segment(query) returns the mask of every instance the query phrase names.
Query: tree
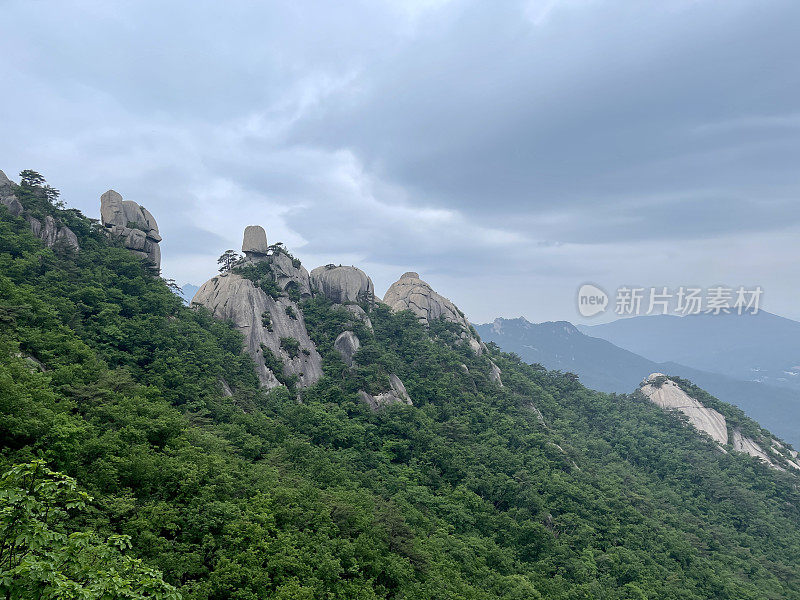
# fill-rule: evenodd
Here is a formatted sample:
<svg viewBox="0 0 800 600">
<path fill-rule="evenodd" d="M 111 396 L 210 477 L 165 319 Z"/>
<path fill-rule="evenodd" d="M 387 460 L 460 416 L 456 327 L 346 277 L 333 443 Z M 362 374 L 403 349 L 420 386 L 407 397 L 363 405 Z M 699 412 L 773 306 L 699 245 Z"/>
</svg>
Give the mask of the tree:
<svg viewBox="0 0 800 600">
<path fill-rule="evenodd" d="M 46 183 L 44 176 L 33 170 L 27 169 L 20 172 L 19 174 L 22 186 L 31 187 L 40 187 L 45 185 Z"/>
<path fill-rule="evenodd" d="M 27 188 L 38 188 L 39 193 L 43 194 L 48 203 L 57 208 L 63 209 L 65 206 L 64 202 L 60 199 L 60 191 L 47 184 L 46 180 L 43 175 L 33 170 L 27 169 L 20 172 L 20 176 L 21 186 Z"/>
<path fill-rule="evenodd" d="M 218 258 L 217 263 L 221 265 L 219 269 L 220 272 L 229 272 L 238 260 L 239 260 L 240 256 L 232 249 L 227 250 Z"/>
<path fill-rule="evenodd" d="M 75 479 L 49 469 L 41 459 L 17 465 L 0 477 L 0 595 L 9 600 L 34 598 L 51 599 L 137 599 L 180 600 L 181 596 L 174 587 L 164 582 L 160 572 L 147 566 L 140 560 L 124 555 L 131 545 L 129 536 L 113 535 L 104 541 L 95 532 L 69 531 L 69 513 L 84 511 L 91 497 L 78 489 Z"/>
</svg>

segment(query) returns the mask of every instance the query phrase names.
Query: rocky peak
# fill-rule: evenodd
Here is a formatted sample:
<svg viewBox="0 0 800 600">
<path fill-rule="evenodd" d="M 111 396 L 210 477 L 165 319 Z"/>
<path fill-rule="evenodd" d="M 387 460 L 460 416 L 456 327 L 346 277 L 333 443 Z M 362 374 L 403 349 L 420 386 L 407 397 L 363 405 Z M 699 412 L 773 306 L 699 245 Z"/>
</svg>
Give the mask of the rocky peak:
<svg viewBox="0 0 800 600">
<path fill-rule="evenodd" d="M 361 270 L 353 266 L 337 266 L 330 264 L 313 269 L 310 276 L 312 287 L 317 291 L 335 303 L 342 304 L 365 302 L 373 303 L 374 299 L 374 286 L 372 280 Z"/>
<path fill-rule="evenodd" d="M 243 333 L 247 350 L 254 359 L 261 384 L 268 389 L 280 385 L 304 387 L 313 384 L 322 376 L 322 359 L 308 333 L 303 313 L 296 300 L 312 295 L 309 275 L 298 259 L 293 258 L 279 245 L 268 247 L 265 229 L 257 225 L 247 227 L 244 233 L 242 250 L 246 257 L 229 273 L 224 273 L 213 278 L 201 286 L 192 300 L 192 304 L 206 306 L 216 318 L 230 320 Z"/>
<path fill-rule="evenodd" d="M 411 310 L 423 324 L 428 325 L 434 320 L 441 319 L 460 325 L 462 329 L 461 337 L 476 353 L 481 354 L 484 347 L 472 330 L 471 326 L 464 315 L 451 301 L 434 291 L 428 283 L 421 280 L 417 272 L 407 272 L 387 290 L 383 300 L 393 311 Z"/>
<path fill-rule="evenodd" d="M 101 222 L 109 234 L 122 240 L 124 247 L 136 255 L 146 259 L 160 270 L 161 258 L 159 243 L 162 239 L 155 219 L 151 213 L 145 208 L 133 201 L 126 201 L 117 191 L 109 190 L 101 195 Z"/>
</svg>

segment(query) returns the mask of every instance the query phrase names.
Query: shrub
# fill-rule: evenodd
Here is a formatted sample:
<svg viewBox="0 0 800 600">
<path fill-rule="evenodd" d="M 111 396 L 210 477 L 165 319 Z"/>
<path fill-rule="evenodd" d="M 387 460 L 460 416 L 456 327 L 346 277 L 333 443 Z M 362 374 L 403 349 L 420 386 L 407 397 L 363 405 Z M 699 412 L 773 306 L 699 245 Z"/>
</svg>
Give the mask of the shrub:
<svg viewBox="0 0 800 600">
<path fill-rule="evenodd" d="M 282 349 L 286 351 L 289 356 L 293 359 L 298 357 L 300 349 L 300 344 L 298 340 L 292 337 L 283 337 L 280 341 L 280 345 Z"/>
</svg>

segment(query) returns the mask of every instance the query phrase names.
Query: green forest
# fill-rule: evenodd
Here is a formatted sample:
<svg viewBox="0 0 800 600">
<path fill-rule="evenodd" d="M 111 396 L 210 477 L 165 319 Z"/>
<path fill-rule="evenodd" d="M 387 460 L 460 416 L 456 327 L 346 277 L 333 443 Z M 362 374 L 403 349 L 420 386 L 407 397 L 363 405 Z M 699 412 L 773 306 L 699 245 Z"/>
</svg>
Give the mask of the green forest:
<svg viewBox="0 0 800 600">
<path fill-rule="evenodd" d="M 45 247 L 24 221 L 0 207 L 0 509 L 0 598 L 286 599 L 560 599 L 743 600 L 800 598 L 800 480 L 792 474 L 773 471 L 748 455 L 720 452 L 716 444 L 640 397 L 599 393 L 584 388 L 575 376 L 530 365 L 490 344 L 481 356 L 459 342 L 451 323 L 438 322 L 425 329 L 410 312 L 393 313 L 384 305 L 366 306 L 375 330 L 357 329 L 362 345 L 350 370 L 332 346 L 351 314 L 318 296 L 301 303 L 306 323 L 324 361 L 324 376 L 312 387 L 261 389 L 239 332 L 201 309 L 185 307 L 172 285 L 107 236 L 96 222 L 61 204 L 43 181 L 23 181 L 16 195 L 31 214 L 50 214 L 77 234 L 81 251 Z M 389 373 L 399 374 L 414 402 L 373 412 L 359 400 L 358 389 L 374 393 L 386 388 Z M 502 387 L 490 379 L 489 359 L 502 369 Z M 747 419 L 730 406 L 715 400 L 715 407 L 740 420 Z"/>
</svg>

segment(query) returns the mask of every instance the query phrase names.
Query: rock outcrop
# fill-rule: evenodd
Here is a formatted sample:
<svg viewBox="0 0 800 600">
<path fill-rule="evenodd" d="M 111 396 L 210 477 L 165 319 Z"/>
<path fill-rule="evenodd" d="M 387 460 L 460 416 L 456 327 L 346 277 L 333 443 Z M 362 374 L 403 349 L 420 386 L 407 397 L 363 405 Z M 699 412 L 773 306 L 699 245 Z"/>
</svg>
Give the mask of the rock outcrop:
<svg viewBox="0 0 800 600">
<path fill-rule="evenodd" d="M 292 257 L 281 249 L 273 250 L 269 257 L 264 257 L 264 260 L 269 260 L 271 265 L 275 280 L 277 284 L 280 288 L 288 293 L 294 291 L 302 298 L 306 298 L 311 297 L 312 291 L 309 273 L 302 265 L 298 259 Z"/>
<path fill-rule="evenodd" d="M 52 248 L 61 244 L 65 247 L 73 251 L 79 251 L 79 245 L 77 237 L 72 230 L 65 226 L 60 226 L 52 216 L 46 215 L 43 222 L 27 215 L 26 218 L 31 228 L 32 232 L 44 242 L 46 246 Z"/>
<path fill-rule="evenodd" d="M 287 296 L 283 295 L 276 299 L 267 294 L 250 280 L 234 273 L 224 273 L 213 278 L 200 287 L 191 304 L 206 306 L 216 318 L 230 320 L 244 336 L 246 349 L 255 361 L 259 380 L 264 387 L 272 388 L 284 383 L 289 383 L 296 375 L 296 385 L 300 387 L 311 385 L 322 376 L 322 360 L 307 331 L 301 309 Z"/>
<path fill-rule="evenodd" d="M 501 379 L 501 375 L 502 371 L 500 369 L 493 361 L 489 360 L 490 366 L 490 379 L 501 387 L 504 387 Z"/>
<path fill-rule="evenodd" d="M 160 271 L 161 255 L 159 244 L 161 238 L 155 218 L 148 210 L 133 201 L 125 201 L 119 193 L 113 190 L 109 190 L 101 195 L 101 220 L 102 224 L 112 236 L 121 239 L 124 247 L 136 255 L 147 260 Z"/>
<path fill-rule="evenodd" d="M 331 308 L 336 309 L 340 308 L 348 311 L 354 316 L 356 320 L 362 322 L 369 331 L 373 331 L 373 325 L 369 316 L 361 306 L 357 304 L 333 304 Z"/>
<path fill-rule="evenodd" d="M 773 469 L 785 471 L 788 467 L 800 471 L 800 464 L 797 460 L 797 452 L 769 436 L 763 439 L 764 445 L 760 444 L 755 440 L 742 434 L 741 428 L 733 428 L 729 436 L 726 419 L 721 413 L 704 405 L 696 399 L 688 395 L 677 383 L 660 373 L 653 373 L 642 384 L 640 391 L 654 403 L 664 409 L 678 411 L 686 415 L 695 428 L 708 434 L 720 445 L 720 452 L 727 453 L 722 446 L 729 443 L 734 451 L 747 454 L 758 459 Z M 763 447 L 770 448 L 768 453 Z"/>
<path fill-rule="evenodd" d="M 676 410 L 687 416 L 691 424 L 698 430 L 706 433 L 721 445 L 727 444 L 728 440 L 727 424 L 725 417 L 716 410 L 706 407 L 701 403 L 687 394 L 676 383 L 660 373 L 652 373 L 640 388 L 641 392 L 655 404 L 660 407 L 667 410 Z"/>
<path fill-rule="evenodd" d="M 343 304 L 365 302 L 372 303 L 374 299 L 374 286 L 372 280 L 361 270 L 353 266 L 337 266 L 331 264 L 313 269 L 310 276 L 313 290 L 314 289 L 335 303 Z"/>
<path fill-rule="evenodd" d="M 409 405 L 413 404 L 411 399 L 407 392 L 403 383 L 396 374 L 389 375 L 390 390 L 374 396 L 362 390 L 358 392 L 361 400 L 369 406 L 374 411 L 390 405 L 399 403 Z"/>
<path fill-rule="evenodd" d="M 734 450 L 748 454 L 764 462 L 774 468 L 778 468 L 772 461 L 767 453 L 753 440 L 743 435 L 739 429 L 733 429 L 731 437 L 731 444 Z"/>
<path fill-rule="evenodd" d="M 14 192 L 14 185 L 12 181 L 8 179 L 4 172 L 0 169 L 0 204 L 5 205 L 12 216 L 21 216 L 24 210 L 23 206 L 19 201 Z"/>
<path fill-rule="evenodd" d="M 471 327 L 465 316 L 451 301 L 434 291 L 430 285 L 421 279 L 416 272 L 407 272 L 387 290 L 383 300 L 393 311 L 411 310 L 421 322 L 427 325 L 434 320 L 441 319 L 457 324 L 462 328 L 460 336 L 478 355 L 483 352 L 484 346 L 473 332 Z"/>
<path fill-rule="evenodd" d="M 306 329 L 303 313 L 294 299 L 311 296 L 310 278 L 306 269 L 279 246 L 269 248 L 266 244 L 266 234 L 261 226 L 249 226 L 244 232 L 242 249 L 246 257 L 236 265 L 233 272 L 218 275 L 201 286 L 193 298 L 191 304 L 205 306 L 217 318 L 230 320 L 243 333 L 247 350 L 256 363 L 258 377 L 263 387 L 271 388 L 283 384 L 303 387 L 313 384 L 322 376 L 322 360 Z M 241 273 L 256 273 L 245 278 Z"/>
<path fill-rule="evenodd" d="M 78 252 L 80 248 L 77 236 L 70 228 L 62 224 L 50 215 L 46 215 L 43 221 L 27 213 L 15 193 L 15 184 L 0 170 L 0 203 L 6 207 L 10 214 L 16 217 L 24 216 L 34 235 L 41 239 L 48 248 L 61 248 L 71 251 Z"/>
<path fill-rule="evenodd" d="M 343 360 L 348 366 L 352 367 L 354 363 L 354 356 L 360 347 L 360 340 L 352 331 L 343 331 L 336 339 L 334 343 L 334 348 L 341 356 Z"/>
</svg>

